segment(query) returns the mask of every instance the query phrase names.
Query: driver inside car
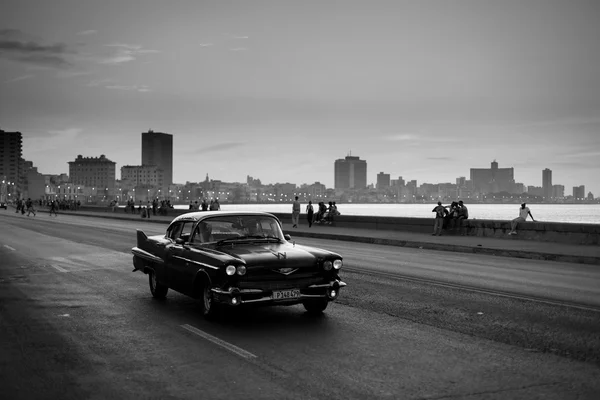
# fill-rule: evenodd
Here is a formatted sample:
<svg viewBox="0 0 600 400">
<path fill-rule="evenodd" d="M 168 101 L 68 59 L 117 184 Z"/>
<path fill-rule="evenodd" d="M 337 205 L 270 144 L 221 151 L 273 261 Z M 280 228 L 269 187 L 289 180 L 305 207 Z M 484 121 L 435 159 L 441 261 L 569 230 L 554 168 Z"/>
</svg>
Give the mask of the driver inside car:
<svg viewBox="0 0 600 400">
<path fill-rule="evenodd" d="M 212 231 L 212 227 L 208 224 L 204 222 L 202 222 L 198 225 L 196 235 L 196 240 L 194 241 L 197 241 L 201 243 L 205 243 L 209 242 L 213 240 L 211 235 Z"/>
</svg>

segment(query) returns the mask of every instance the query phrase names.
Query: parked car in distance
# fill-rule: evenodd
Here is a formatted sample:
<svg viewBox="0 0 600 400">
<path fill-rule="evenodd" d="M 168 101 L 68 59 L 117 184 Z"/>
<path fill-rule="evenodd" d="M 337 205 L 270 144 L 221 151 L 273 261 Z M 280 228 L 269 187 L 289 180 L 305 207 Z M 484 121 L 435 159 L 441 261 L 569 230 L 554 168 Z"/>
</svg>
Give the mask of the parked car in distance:
<svg viewBox="0 0 600 400">
<path fill-rule="evenodd" d="M 7 209 L 7 203 L 3 202 L 0 202 L 0 208 Z"/>
<path fill-rule="evenodd" d="M 302 304 L 309 313 L 321 314 L 332 300 L 337 298 L 341 289 L 347 285 L 338 277 L 343 261 L 339 254 L 322 249 L 294 244 L 289 235 L 283 235 L 280 219 L 269 213 L 261 212 L 206 211 L 186 213 L 175 218 L 168 227 L 164 235 L 148 236 L 141 230 L 137 230 L 137 246 L 132 248 L 134 271 L 140 271 L 148 275 L 150 290 L 155 298 L 164 298 L 170 289 L 200 300 L 202 314 L 207 317 L 215 316 L 223 306 L 236 307 L 247 305 L 287 305 Z"/>
</svg>

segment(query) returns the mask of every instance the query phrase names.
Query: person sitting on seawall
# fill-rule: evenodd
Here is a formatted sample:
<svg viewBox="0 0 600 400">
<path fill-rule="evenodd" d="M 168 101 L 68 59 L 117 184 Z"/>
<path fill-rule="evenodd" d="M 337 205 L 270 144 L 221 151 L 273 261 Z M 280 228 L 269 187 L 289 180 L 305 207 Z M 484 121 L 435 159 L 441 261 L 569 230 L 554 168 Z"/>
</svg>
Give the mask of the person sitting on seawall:
<svg viewBox="0 0 600 400">
<path fill-rule="evenodd" d="M 519 211 L 519 217 L 516 218 L 512 220 L 511 225 L 511 231 L 507 234 L 512 235 L 518 234 L 517 233 L 516 229 L 518 224 L 518 223 L 527 221 L 526 220 L 527 216 L 531 216 L 532 221 L 535 222 L 535 220 L 531 213 L 529 208 L 527 206 L 526 208 L 526 203 L 522 203 L 520 208 Z"/>
<path fill-rule="evenodd" d="M 456 220 L 455 221 L 455 230 L 457 231 L 463 236 L 465 235 L 464 231 L 462 227 L 462 221 L 468 219 L 469 215 L 468 214 L 468 209 L 464 204 L 462 200 L 461 199 L 458 203 L 458 215 Z"/>
<path fill-rule="evenodd" d="M 456 221 L 458 217 L 458 211 L 459 209 L 457 201 L 453 201 L 449 207 L 448 213 L 444 216 L 443 229 L 447 229 L 449 230 L 454 229 Z M 443 207 L 448 208 L 448 205 Z"/>
</svg>

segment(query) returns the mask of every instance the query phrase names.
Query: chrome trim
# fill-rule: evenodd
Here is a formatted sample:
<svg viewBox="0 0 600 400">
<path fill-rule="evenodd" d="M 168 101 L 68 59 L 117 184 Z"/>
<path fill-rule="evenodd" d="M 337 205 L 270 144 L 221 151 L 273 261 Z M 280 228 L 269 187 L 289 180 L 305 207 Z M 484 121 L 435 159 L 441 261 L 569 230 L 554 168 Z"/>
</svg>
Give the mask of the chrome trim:
<svg viewBox="0 0 600 400">
<path fill-rule="evenodd" d="M 137 247 L 133 247 L 131 251 L 133 255 L 140 257 L 147 260 L 155 263 L 164 264 L 164 260 L 148 252 Z"/>
<path fill-rule="evenodd" d="M 176 258 L 185 262 L 190 263 L 204 267 L 210 268 L 216 270 L 220 269 L 218 268 L 220 267 L 215 266 L 188 259 L 183 257 L 177 256 L 173 256 L 171 257 Z"/>
<path fill-rule="evenodd" d="M 311 285 L 307 288 L 316 288 L 331 287 L 333 288 L 337 283 L 337 287 L 342 288 L 348 285 L 344 282 L 340 280 L 334 280 L 336 281 L 332 281 L 327 284 L 317 284 Z"/>
<path fill-rule="evenodd" d="M 348 285 L 344 281 L 336 280 L 326 284 L 312 285 L 307 287 L 308 289 L 317 288 L 322 288 L 333 289 L 337 291 L 336 297 L 332 298 L 327 293 L 323 294 L 306 294 L 300 293 L 300 296 L 288 299 L 275 300 L 276 303 L 295 302 L 299 300 L 313 298 L 326 298 L 330 301 L 336 300 L 339 295 L 339 289 Z M 218 288 L 212 288 L 211 291 L 218 295 L 237 297 L 244 294 L 257 294 L 271 292 L 271 290 L 249 289 L 239 289 L 235 287 L 231 287 L 227 290 L 223 290 Z M 263 302 L 274 301 L 271 295 L 267 295 L 257 299 L 250 299 L 246 300 L 239 298 L 240 302 L 238 304 L 243 304 Z"/>
</svg>

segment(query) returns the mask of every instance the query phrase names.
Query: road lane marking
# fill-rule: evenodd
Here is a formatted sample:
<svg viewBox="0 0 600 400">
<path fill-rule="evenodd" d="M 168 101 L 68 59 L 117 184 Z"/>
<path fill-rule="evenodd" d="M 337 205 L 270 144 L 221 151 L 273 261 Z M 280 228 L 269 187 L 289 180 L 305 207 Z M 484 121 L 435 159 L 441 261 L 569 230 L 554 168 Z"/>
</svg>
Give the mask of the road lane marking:
<svg viewBox="0 0 600 400">
<path fill-rule="evenodd" d="M 205 339 L 226 349 L 246 359 L 252 359 L 257 358 L 257 356 L 241 348 L 227 342 L 211 335 L 192 326 L 184 323 L 181 327 Z"/>
<path fill-rule="evenodd" d="M 4 245 L 4 247 L 10 250 L 15 251 L 16 251 L 16 249 L 10 246 L 6 245 Z"/>
<path fill-rule="evenodd" d="M 54 268 L 59 272 L 63 273 L 67 273 L 69 271 L 57 265 L 51 264 L 49 265 Z"/>
</svg>

